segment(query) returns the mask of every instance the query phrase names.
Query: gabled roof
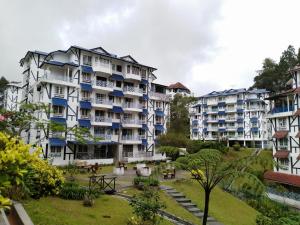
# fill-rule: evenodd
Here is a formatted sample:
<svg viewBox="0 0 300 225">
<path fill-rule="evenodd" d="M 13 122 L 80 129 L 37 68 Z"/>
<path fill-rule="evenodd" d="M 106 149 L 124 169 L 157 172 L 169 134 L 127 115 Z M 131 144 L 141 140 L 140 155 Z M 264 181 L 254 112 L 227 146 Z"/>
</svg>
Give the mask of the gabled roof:
<svg viewBox="0 0 300 225">
<path fill-rule="evenodd" d="M 177 83 L 169 85 L 168 88 L 171 89 L 181 89 L 186 90 L 190 92 L 190 91 L 186 86 L 185 87 L 182 83 L 178 82 Z"/>
<path fill-rule="evenodd" d="M 93 48 L 89 50 L 95 51 L 109 55 L 111 54 L 105 50 L 105 49 L 100 46 L 95 48 Z"/>
<path fill-rule="evenodd" d="M 120 57 L 120 58 L 130 62 L 138 63 L 132 56 L 128 55 L 126 56 Z"/>
</svg>

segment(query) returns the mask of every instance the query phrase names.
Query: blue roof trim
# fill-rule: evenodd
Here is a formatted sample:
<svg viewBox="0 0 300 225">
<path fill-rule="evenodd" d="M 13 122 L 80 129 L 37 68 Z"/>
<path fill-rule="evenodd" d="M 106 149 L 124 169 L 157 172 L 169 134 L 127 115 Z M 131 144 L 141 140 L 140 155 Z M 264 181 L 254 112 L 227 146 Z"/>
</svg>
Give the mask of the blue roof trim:
<svg viewBox="0 0 300 225">
<path fill-rule="evenodd" d="M 123 109 L 121 108 L 123 107 L 117 106 L 113 106 L 112 111 L 115 113 L 124 113 Z"/>
<path fill-rule="evenodd" d="M 66 141 L 64 139 L 56 138 L 49 138 L 49 142 L 50 146 L 54 146 L 63 147 L 66 145 Z"/>
<path fill-rule="evenodd" d="M 92 85 L 87 83 L 80 83 L 81 89 L 85 91 L 92 92 Z"/>
<path fill-rule="evenodd" d="M 145 85 L 149 84 L 148 83 L 148 80 L 144 79 L 141 79 L 141 83 Z"/>
<path fill-rule="evenodd" d="M 114 122 L 112 124 L 112 129 L 119 129 L 121 127 L 120 123 Z"/>
<path fill-rule="evenodd" d="M 214 91 L 205 95 L 201 96 L 202 98 L 207 97 L 223 96 L 234 95 L 242 93 L 248 93 L 259 94 L 270 93 L 265 89 L 260 89 L 248 90 L 248 91 L 244 88 L 240 88 L 242 89 L 232 89 L 220 91 Z"/>
<path fill-rule="evenodd" d="M 59 106 L 67 107 L 67 100 L 62 98 L 53 97 L 52 100 L 52 105 Z"/>
<path fill-rule="evenodd" d="M 60 117 L 51 117 L 50 120 L 56 123 L 66 124 L 66 118 Z"/>
<path fill-rule="evenodd" d="M 158 116 L 163 117 L 164 116 L 164 112 L 161 110 L 155 110 L 155 115 Z"/>
<path fill-rule="evenodd" d="M 66 65 L 74 67 L 78 67 L 79 65 L 72 62 L 67 62 L 51 61 L 45 61 L 41 64 L 40 68 L 41 67 L 45 64 L 51 65 L 58 66 L 62 67 Z"/>
<path fill-rule="evenodd" d="M 91 128 L 91 123 L 90 119 L 78 119 L 78 122 L 80 127 Z"/>
<path fill-rule="evenodd" d="M 94 72 L 91 66 L 86 66 L 82 65 L 81 68 L 82 68 L 82 72 L 89 73 L 93 73 Z"/>
<path fill-rule="evenodd" d="M 113 80 L 120 81 L 124 81 L 124 77 L 122 75 L 116 74 L 112 74 L 111 79 Z"/>
<path fill-rule="evenodd" d="M 164 126 L 161 124 L 156 124 L 154 125 L 155 129 L 155 130 L 164 131 Z"/>
<path fill-rule="evenodd" d="M 92 105 L 90 101 L 80 101 L 80 108 L 85 109 L 92 109 Z"/>
<path fill-rule="evenodd" d="M 124 97 L 124 93 L 122 91 L 118 90 L 113 90 L 113 92 L 109 93 L 109 95 L 117 97 Z"/>
</svg>

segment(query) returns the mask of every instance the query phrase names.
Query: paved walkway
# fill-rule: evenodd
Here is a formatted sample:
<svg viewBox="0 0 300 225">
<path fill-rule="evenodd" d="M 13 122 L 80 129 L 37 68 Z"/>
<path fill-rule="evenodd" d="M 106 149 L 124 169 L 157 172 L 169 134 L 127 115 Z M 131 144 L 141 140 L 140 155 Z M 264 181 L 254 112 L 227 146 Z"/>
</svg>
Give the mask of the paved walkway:
<svg viewBox="0 0 300 225">
<path fill-rule="evenodd" d="M 161 189 L 165 191 L 168 195 L 175 199 L 181 206 L 200 219 L 202 219 L 204 214 L 197 206 L 196 204 L 195 204 L 183 194 L 179 192 L 175 189 L 173 187 L 165 186 L 160 186 Z M 223 225 L 220 223 L 214 218 L 210 216 L 209 216 L 207 220 L 208 221 L 207 224 L 210 225 Z"/>
<path fill-rule="evenodd" d="M 300 201 L 299 201 L 285 197 L 271 193 L 267 193 L 268 197 L 273 200 L 283 204 L 289 206 L 298 210 L 300 210 Z"/>
</svg>

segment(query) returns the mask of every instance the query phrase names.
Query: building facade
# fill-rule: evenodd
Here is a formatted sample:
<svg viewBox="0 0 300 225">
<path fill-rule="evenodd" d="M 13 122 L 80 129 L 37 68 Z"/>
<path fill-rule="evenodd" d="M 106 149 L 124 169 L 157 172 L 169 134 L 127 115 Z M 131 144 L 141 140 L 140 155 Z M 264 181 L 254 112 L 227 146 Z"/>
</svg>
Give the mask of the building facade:
<svg viewBox="0 0 300 225">
<path fill-rule="evenodd" d="M 45 158 L 52 158 L 54 165 L 65 165 L 74 160 L 79 159 L 85 160 L 89 163 L 96 163 L 108 164 L 119 161 L 160 160 L 166 158 L 156 151 L 155 142 L 157 137 L 166 131 L 167 114 L 169 106 L 169 99 L 167 95 L 165 86 L 153 83 L 156 78 L 153 73 L 156 69 L 139 63 L 130 56 L 119 57 L 106 51 L 102 47 L 88 49 L 76 46 L 72 46 L 64 51 L 60 50 L 47 53 L 36 51 L 27 53 L 20 63 L 23 68 L 23 81 L 22 102 L 33 103 L 45 103 L 48 107 L 47 112 L 37 112 L 37 118 L 62 123 L 66 128 L 79 127 L 88 128 L 94 137 L 99 137 L 98 141 L 87 140 L 83 143 L 76 140 L 76 136 L 72 131 L 63 133 L 40 130 L 33 126 L 23 135 L 26 141 L 41 146 Z"/>
<path fill-rule="evenodd" d="M 293 88 L 281 93 L 268 98 L 270 102 L 271 108 L 270 114 L 268 116 L 271 126 L 273 149 L 273 155 L 274 159 L 277 163 L 274 168 L 274 172 L 267 172 L 264 177 L 269 180 L 296 187 L 300 190 L 300 114 L 300 101 L 299 97 L 300 91 L 300 68 L 299 66 L 290 71 L 293 82 Z"/>
<path fill-rule="evenodd" d="M 181 83 L 179 82 L 172 84 L 168 86 L 168 91 L 167 89 L 168 96 L 169 94 L 172 99 L 175 96 L 173 95 L 179 94 L 183 96 L 187 96 L 185 97 L 191 96 L 191 91 L 185 86 Z"/>
<path fill-rule="evenodd" d="M 7 84 L 7 88 L 5 90 L 3 94 L 3 108 L 8 111 L 18 111 L 19 109 L 20 103 L 22 96 L 22 89 L 20 83 L 21 82 L 9 82 L 11 83 Z"/>
<path fill-rule="evenodd" d="M 266 116 L 269 110 L 269 106 L 264 99 L 268 96 L 268 92 L 263 89 L 248 90 L 244 89 L 229 89 L 231 90 L 219 91 L 214 91 L 206 95 L 199 97 L 196 105 L 191 106 L 190 111 L 190 138 L 196 140 L 227 140 L 229 145 L 239 142 L 243 146 L 249 146 L 263 148 L 268 147 L 268 128 Z"/>
</svg>

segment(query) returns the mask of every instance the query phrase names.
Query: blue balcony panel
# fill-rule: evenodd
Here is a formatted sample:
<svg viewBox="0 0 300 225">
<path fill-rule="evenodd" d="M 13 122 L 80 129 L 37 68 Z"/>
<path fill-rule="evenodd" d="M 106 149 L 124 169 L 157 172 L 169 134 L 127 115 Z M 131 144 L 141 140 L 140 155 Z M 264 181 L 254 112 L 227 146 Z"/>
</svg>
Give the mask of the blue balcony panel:
<svg viewBox="0 0 300 225">
<path fill-rule="evenodd" d="M 57 138 L 49 138 L 49 142 L 50 146 L 63 147 L 67 144 L 66 143 L 65 139 Z"/>
<path fill-rule="evenodd" d="M 147 94 L 143 94 L 142 100 L 143 99 L 145 101 L 147 101 L 149 98 Z"/>
<path fill-rule="evenodd" d="M 92 105 L 90 101 L 80 101 L 80 108 L 85 109 L 92 109 Z"/>
<path fill-rule="evenodd" d="M 59 106 L 67 107 L 67 100 L 62 98 L 53 97 L 52 100 L 52 105 Z"/>
<path fill-rule="evenodd" d="M 87 73 L 93 73 L 94 72 L 91 66 L 83 66 L 82 64 L 81 69 L 82 67 L 82 72 Z"/>
<path fill-rule="evenodd" d="M 237 121 L 237 123 L 243 123 L 244 119 L 242 118 L 238 118 Z"/>
<path fill-rule="evenodd" d="M 243 132 L 244 130 L 244 128 L 242 127 L 238 127 L 237 130 L 237 132 Z"/>
<path fill-rule="evenodd" d="M 218 102 L 218 106 L 221 107 L 219 106 L 224 107 L 226 106 L 226 102 Z"/>
<path fill-rule="evenodd" d="M 155 129 L 155 130 L 162 131 L 163 133 L 164 129 L 164 126 L 161 124 L 156 124 L 154 125 Z"/>
<path fill-rule="evenodd" d="M 251 119 L 250 117 L 250 122 L 253 123 L 257 123 L 258 122 L 258 118 L 256 117 L 252 117 Z"/>
<path fill-rule="evenodd" d="M 115 113 L 124 113 L 123 109 L 121 108 L 123 107 L 117 106 L 113 106 L 112 111 Z"/>
<path fill-rule="evenodd" d="M 244 100 L 240 99 L 238 99 L 237 102 L 238 105 L 242 105 L 244 102 Z"/>
<path fill-rule="evenodd" d="M 114 122 L 112 124 L 112 129 L 119 129 L 121 127 L 120 123 Z"/>
<path fill-rule="evenodd" d="M 49 119 L 53 122 L 62 124 L 66 124 L 66 118 L 60 117 L 52 117 Z"/>
<path fill-rule="evenodd" d="M 155 109 L 155 115 L 158 116 L 163 117 L 164 116 L 164 112 L 161 110 L 157 109 L 156 111 Z"/>
<path fill-rule="evenodd" d="M 225 120 L 218 120 L 219 125 L 220 124 L 224 124 L 225 122 Z"/>
<path fill-rule="evenodd" d="M 148 130 L 148 128 L 147 124 L 142 124 L 142 129 L 144 130 Z"/>
<path fill-rule="evenodd" d="M 142 112 L 140 113 L 143 115 L 147 115 L 148 114 L 148 110 L 144 108 Z"/>
<path fill-rule="evenodd" d="M 219 128 L 219 130 L 218 128 L 219 132 L 226 132 L 226 129 L 224 128 Z"/>
<path fill-rule="evenodd" d="M 220 111 L 219 110 L 218 115 L 226 115 L 226 112 L 224 111 Z"/>
<path fill-rule="evenodd" d="M 91 128 L 91 123 L 90 119 L 78 119 L 79 126 L 82 127 L 87 128 Z"/>
<path fill-rule="evenodd" d="M 113 92 L 110 92 L 109 95 L 117 97 L 124 97 L 124 93 L 122 91 L 118 90 L 113 90 Z"/>
<path fill-rule="evenodd" d="M 288 107 L 287 106 L 279 107 L 274 107 L 271 111 L 272 114 L 277 113 L 281 113 L 285 112 L 294 111 L 294 107 L 293 105 Z"/>
<path fill-rule="evenodd" d="M 148 84 L 148 80 L 144 79 L 141 79 L 141 84 L 147 85 Z"/>
<path fill-rule="evenodd" d="M 147 139 L 142 139 L 142 145 L 147 146 L 148 144 Z"/>
<path fill-rule="evenodd" d="M 251 132 L 258 132 L 259 130 L 259 128 L 257 127 L 252 127 L 251 130 Z"/>
<path fill-rule="evenodd" d="M 207 132 L 207 128 L 203 128 L 203 132 L 206 133 Z"/>
<path fill-rule="evenodd" d="M 122 75 L 116 74 L 112 74 L 111 79 L 117 81 L 124 81 L 124 77 Z"/>
<path fill-rule="evenodd" d="M 237 113 L 243 113 L 244 110 L 242 109 L 237 109 Z"/>
<path fill-rule="evenodd" d="M 82 90 L 85 91 L 92 92 L 92 85 L 87 83 L 81 83 L 80 85 Z"/>
</svg>

